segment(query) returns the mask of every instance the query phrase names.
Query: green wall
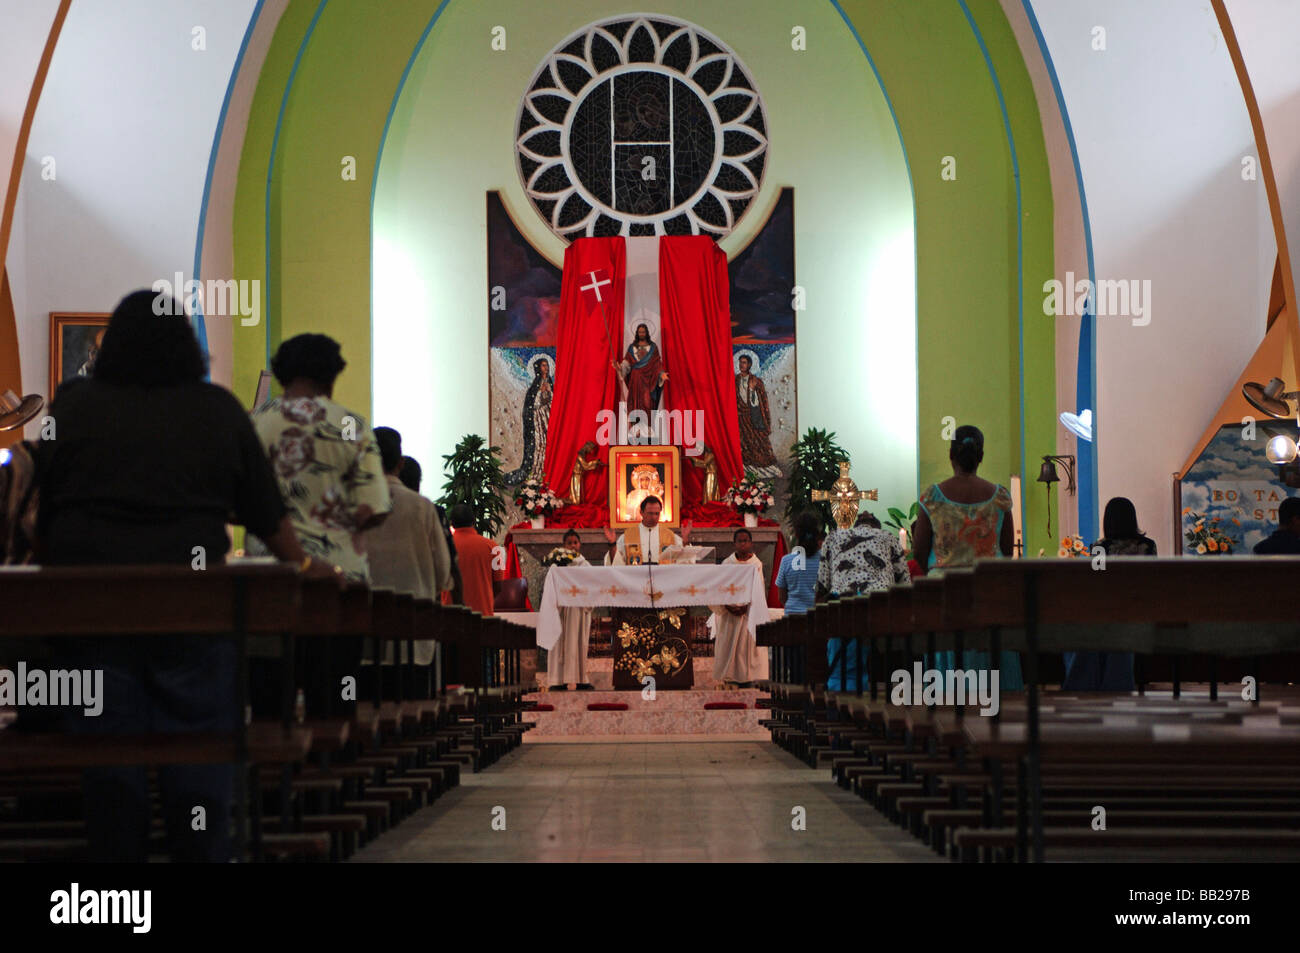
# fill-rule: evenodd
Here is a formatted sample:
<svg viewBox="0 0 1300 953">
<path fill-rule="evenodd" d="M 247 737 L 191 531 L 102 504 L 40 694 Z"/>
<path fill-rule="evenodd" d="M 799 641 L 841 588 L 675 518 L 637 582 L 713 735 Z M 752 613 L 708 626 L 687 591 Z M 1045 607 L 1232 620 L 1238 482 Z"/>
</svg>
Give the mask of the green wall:
<svg viewBox="0 0 1300 953">
<path fill-rule="evenodd" d="M 968 5 L 989 54 L 1004 100 L 1018 160 L 1022 210 L 1023 274 L 1018 268 L 1015 179 L 1008 136 L 994 82 L 974 32 L 958 2 L 891 3 L 886 0 L 846 0 L 842 7 L 859 28 L 893 102 L 907 148 L 915 194 L 918 302 L 918 486 L 940 481 L 951 474 L 943 418 L 979 425 L 987 438 L 983 475 L 1001 484 L 1022 470 L 1022 445 L 1029 482 L 1036 476 L 1038 456 L 1055 452 L 1054 329 L 1035 304 L 1052 266 L 1052 201 L 1046 153 L 1031 83 L 1009 25 L 996 0 L 973 0 Z M 1023 489 L 1027 555 L 1047 547 L 1045 497 L 1032 482 Z M 1024 290 L 1024 444 L 1021 439 L 1021 320 L 1017 281 Z M 956 179 L 942 178 L 944 159 L 954 158 Z"/>
</svg>

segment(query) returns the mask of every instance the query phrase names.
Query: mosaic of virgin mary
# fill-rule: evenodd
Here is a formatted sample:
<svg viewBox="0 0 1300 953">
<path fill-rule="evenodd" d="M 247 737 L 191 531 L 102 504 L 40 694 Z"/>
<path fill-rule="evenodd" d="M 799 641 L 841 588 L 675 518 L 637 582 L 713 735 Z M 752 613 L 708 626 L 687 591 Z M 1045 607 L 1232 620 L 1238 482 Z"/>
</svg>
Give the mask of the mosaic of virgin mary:
<svg viewBox="0 0 1300 953">
<path fill-rule="evenodd" d="M 544 467 L 548 427 L 553 395 L 553 381 L 550 368 L 550 362 L 545 356 L 539 356 L 532 361 L 533 378 L 525 394 L 522 416 L 523 455 L 520 467 L 507 475 L 506 482 L 510 485 L 516 485 L 527 479 L 545 481 Z"/>
</svg>

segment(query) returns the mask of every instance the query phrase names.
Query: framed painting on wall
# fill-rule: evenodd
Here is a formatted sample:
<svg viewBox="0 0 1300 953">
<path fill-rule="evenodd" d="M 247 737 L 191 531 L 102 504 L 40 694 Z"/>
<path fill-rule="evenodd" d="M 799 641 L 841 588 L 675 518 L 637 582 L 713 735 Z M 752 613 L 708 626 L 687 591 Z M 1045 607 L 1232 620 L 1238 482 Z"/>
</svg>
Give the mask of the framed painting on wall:
<svg viewBox="0 0 1300 953">
<path fill-rule="evenodd" d="M 661 524 L 672 527 L 679 525 L 681 505 L 680 447 L 668 445 L 651 445 L 647 446 L 614 446 L 609 449 L 609 481 L 610 526 L 615 529 L 626 529 L 641 522 L 640 502 L 648 496 L 654 496 L 662 500 Z"/>
<path fill-rule="evenodd" d="M 49 372 L 49 388 L 48 397 L 52 401 L 59 385 L 70 378 L 90 376 L 110 317 L 109 313 L 76 313 L 50 312 Z"/>
</svg>

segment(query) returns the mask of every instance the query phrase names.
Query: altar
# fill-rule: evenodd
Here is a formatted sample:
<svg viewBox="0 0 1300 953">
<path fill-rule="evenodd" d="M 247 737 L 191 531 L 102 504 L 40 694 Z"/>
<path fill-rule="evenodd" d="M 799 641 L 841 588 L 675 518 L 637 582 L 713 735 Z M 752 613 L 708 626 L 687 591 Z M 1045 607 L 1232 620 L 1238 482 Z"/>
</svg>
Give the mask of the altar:
<svg viewBox="0 0 1300 953">
<path fill-rule="evenodd" d="M 546 528 L 535 529 L 523 524 L 509 528 L 507 536 L 507 549 L 510 542 L 539 561 L 549 552 L 563 543 L 563 536 L 569 527 L 559 520 L 552 521 L 548 519 Z M 769 524 L 749 528 L 755 551 L 763 562 L 765 577 L 771 579 L 780 558 L 786 551 L 780 528 L 774 521 Z M 737 525 L 702 526 L 696 523 L 691 530 L 691 543 L 713 547 L 715 558 L 720 562 L 734 551 L 733 538 Z M 581 553 L 593 564 L 601 563 L 608 548 L 602 527 L 587 527 L 579 526 L 574 529 L 579 535 Z"/>
<path fill-rule="evenodd" d="M 689 641 L 681 636 L 683 609 L 690 606 L 751 605 L 747 626 L 750 636 L 769 618 L 765 589 L 752 566 L 733 564 L 671 564 L 665 565 L 554 567 L 550 570 L 537 619 L 537 645 L 550 650 L 561 636 L 560 607 L 609 607 L 615 610 L 618 626 L 615 636 L 614 689 L 641 690 L 647 677 L 653 678 L 656 691 L 693 688 L 693 667 Z"/>
</svg>

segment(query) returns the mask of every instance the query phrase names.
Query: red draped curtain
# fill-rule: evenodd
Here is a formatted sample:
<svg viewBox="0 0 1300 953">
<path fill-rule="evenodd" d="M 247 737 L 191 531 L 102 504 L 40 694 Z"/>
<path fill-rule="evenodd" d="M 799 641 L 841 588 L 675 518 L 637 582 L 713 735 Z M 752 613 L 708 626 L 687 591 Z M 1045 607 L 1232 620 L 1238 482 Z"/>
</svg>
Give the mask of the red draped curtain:
<svg viewBox="0 0 1300 953">
<path fill-rule="evenodd" d="M 670 236 L 660 239 L 659 249 L 662 352 L 669 377 L 664 390 L 664 410 L 680 410 L 684 414 L 703 411 L 703 441 L 716 455 L 719 473 L 719 493 L 743 475 L 733 368 L 728 276 L 726 255 L 709 236 Z M 683 448 L 683 500 L 701 499 L 704 471 L 692 465 Z"/>
<path fill-rule="evenodd" d="M 577 238 L 565 251 L 557 332 L 553 412 L 549 421 L 544 469 L 549 486 L 558 496 L 567 497 L 572 467 L 580 448 L 597 434 L 597 413 L 616 406 L 616 379 L 611 363 L 620 352 L 625 300 L 626 251 L 623 237 Z M 584 476 L 584 503 L 608 504 L 607 468 L 599 467 Z M 600 286 L 602 304 L 598 304 L 591 290 L 584 294 L 581 286 L 590 284 L 592 271 L 604 271 L 612 283 Z M 608 447 L 598 447 L 598 457 L 602 463 L 608 463 Z"/>
</svg>

